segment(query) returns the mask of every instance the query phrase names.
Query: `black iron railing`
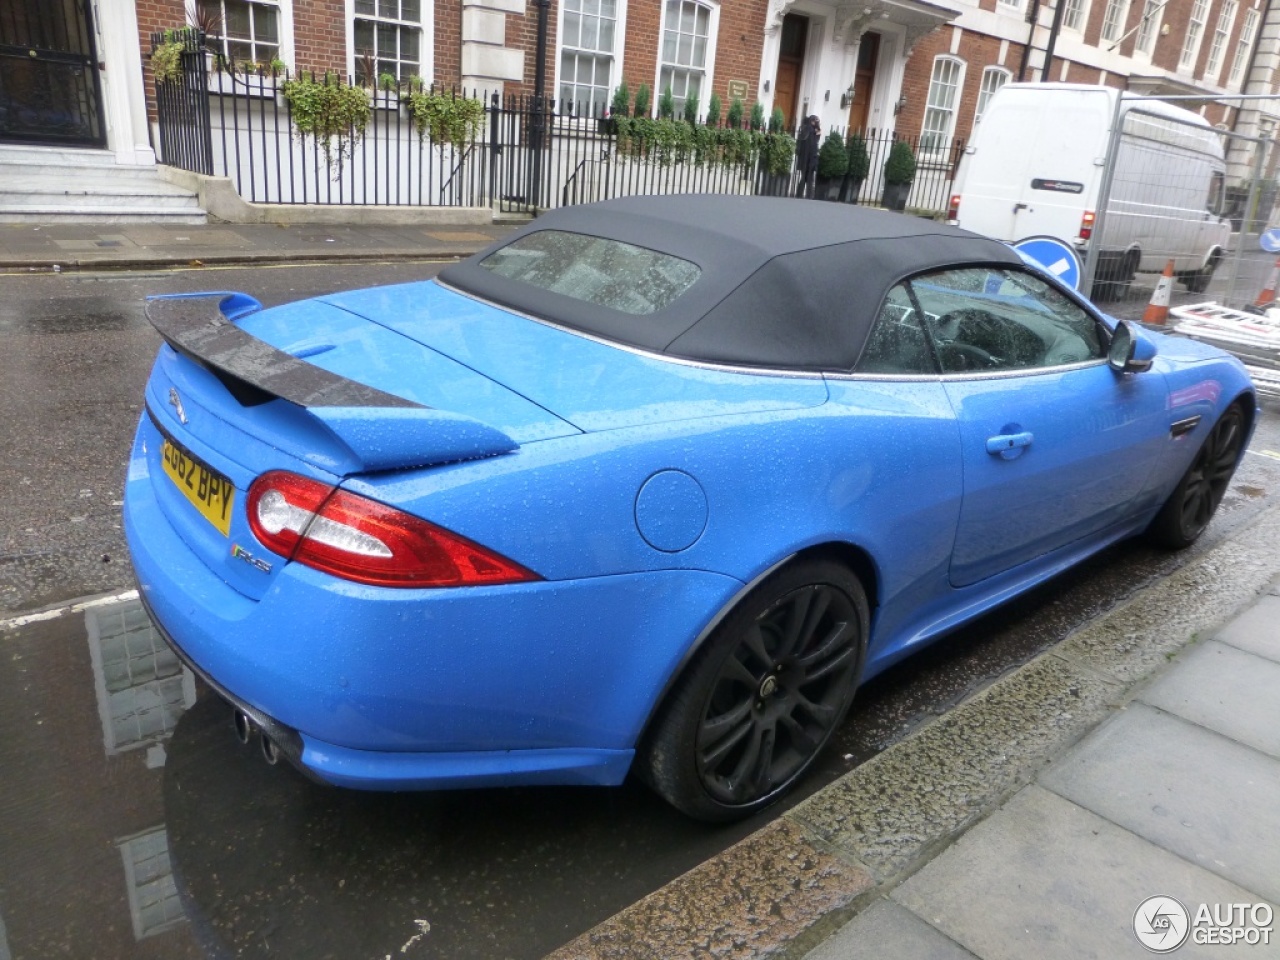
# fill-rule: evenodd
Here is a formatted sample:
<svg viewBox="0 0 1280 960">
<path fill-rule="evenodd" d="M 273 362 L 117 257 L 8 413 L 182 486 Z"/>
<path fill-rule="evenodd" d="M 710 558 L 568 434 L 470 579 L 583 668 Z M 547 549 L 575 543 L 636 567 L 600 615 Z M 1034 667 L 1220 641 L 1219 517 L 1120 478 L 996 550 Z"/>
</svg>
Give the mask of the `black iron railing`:
<svg viewBox="0 0 1280 960">
<path fill-rule="evenodd" d="M 159 126 L 163 162 L 204 173 L 230 177 L 241 196 L 253 203 L 488 207 L 521 213 L 630 195 L 701 193 L 796 195 L 797 179 L 787 146 L 778 158 L 779 135 L 690 126 L 680 121 L 641 121 L 558 112 L 556 103 L 528 97 L 478 96 L 458 90 L 429 91 L 446 98 L 476 102 L 470 113 L 479 119 L 444 143 L 425 132 L 411 102 L 418 89 L 365 90 L 347 79 L 303 77 L 312 83 L 341 85 L 368 98 L 368 123 L 326 136 L 299 131 L 294 107 L 285 90 L 294 77 L 282 71 L 222 63 L 193 31 L 182 59 L 183 79 L 157 82 Z M 916 152 L 917 172 L 907 203 L 908 211 L 936 216 L 945 210 L 963 143 L 921 152 L 917 141 L 907 140 Z M 869 129 L 863 133 L 870 167 L 865 180 L 830 190 L 832 200 L 879 204 L 885 159 L 897 136 Z"/>
</svg>

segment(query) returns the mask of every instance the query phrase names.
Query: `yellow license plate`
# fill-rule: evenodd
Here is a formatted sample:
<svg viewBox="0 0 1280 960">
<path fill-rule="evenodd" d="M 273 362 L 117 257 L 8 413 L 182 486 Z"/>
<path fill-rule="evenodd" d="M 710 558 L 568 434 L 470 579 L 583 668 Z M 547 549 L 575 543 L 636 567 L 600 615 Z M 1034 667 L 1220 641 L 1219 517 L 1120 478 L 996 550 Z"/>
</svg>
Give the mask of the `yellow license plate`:
<svg viewBox="0 0 1280 960">
<path fill-rule="evenodd" d="M 229 480 L 196 459 L 166 438 L 162 447 L 162 460 L 164 472 L 193 505 L 200 514 L 225 536 L 229 535 L 230 518 L 235 496 L 235 488 Z"/>
</svg>

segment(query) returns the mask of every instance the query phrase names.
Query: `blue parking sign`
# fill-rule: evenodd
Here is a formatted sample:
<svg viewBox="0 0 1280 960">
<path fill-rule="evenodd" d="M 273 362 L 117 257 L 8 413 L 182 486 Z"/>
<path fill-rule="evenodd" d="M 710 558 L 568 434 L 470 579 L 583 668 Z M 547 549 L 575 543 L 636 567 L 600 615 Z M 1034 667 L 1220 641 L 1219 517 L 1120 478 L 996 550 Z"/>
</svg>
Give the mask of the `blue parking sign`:
<svg viewBox="0 0 1280 960">
<path fill-rule="evenodd" d="M 1078 290 L 1082 272 L 1080 260 L 1074 248 L 1070 245 L 1056 238 L 1047 236 L 1028 237 L 1011 245 L 1014 249 L 1073 289 Z"/>
</svg>

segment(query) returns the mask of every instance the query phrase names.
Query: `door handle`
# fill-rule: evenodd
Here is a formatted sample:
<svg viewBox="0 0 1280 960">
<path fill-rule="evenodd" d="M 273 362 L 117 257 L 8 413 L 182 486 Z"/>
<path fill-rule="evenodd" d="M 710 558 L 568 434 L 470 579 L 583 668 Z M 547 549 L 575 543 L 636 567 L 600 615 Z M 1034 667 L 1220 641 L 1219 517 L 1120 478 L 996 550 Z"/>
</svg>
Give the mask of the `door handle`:
<svg viewBox="0 0 1280 960">
<path fill-rule="evenodd" d="M 1010 460 L 1020 456 L 1024 448 L 1028 447 L 1033 441 L 1033 433 L 1025 432 L 1002 434 L 991 437 L 986 441 L 986 449 L 989 454 Z"/>
</svg>

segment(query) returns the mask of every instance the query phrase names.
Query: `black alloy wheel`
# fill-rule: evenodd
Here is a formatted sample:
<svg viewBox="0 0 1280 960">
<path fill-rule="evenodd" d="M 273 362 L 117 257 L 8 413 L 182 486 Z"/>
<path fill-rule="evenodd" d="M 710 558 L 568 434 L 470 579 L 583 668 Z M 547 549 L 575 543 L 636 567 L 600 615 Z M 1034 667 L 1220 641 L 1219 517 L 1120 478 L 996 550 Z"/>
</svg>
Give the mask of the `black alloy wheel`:
<svg viewBox="0 0 1280 960">
<path fill-rule="evenodd" d="M 726 618 L 691 663 L 656 722 L 647 743 L 645 777 L 672 805 L 701 820 L 728 820 L 747 815 L 776 800 L 799 779 L 845 716 L 860 674 L 869 619 L 865 593 L 856 578 L 843 566 L 825 561 L 805 561 L 772 575 Z"/>
<path fill-rule="evenodd" d="M 1190 546 L 1207 527 L 1222 499 L 1238 464 L 1245 435 L 1245 416 L 1239 404 L 1235 403 L 1227 409 L 1211 430 L 1187 471 L 1148 529 L 1148 536 L 1157 543 L 1177 550 Z"/>
</svg>

